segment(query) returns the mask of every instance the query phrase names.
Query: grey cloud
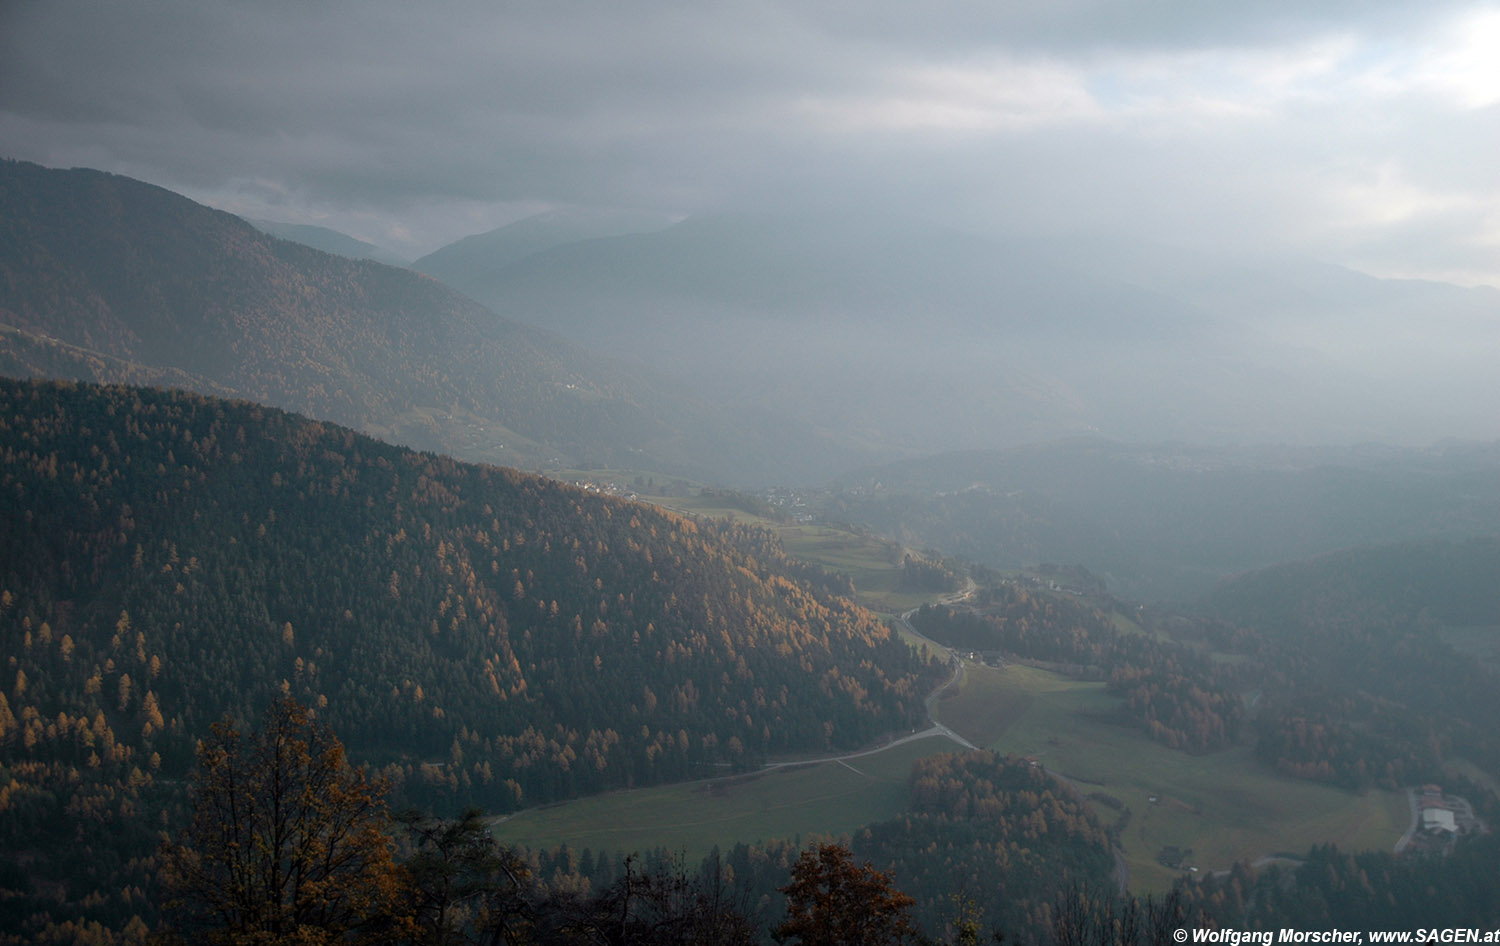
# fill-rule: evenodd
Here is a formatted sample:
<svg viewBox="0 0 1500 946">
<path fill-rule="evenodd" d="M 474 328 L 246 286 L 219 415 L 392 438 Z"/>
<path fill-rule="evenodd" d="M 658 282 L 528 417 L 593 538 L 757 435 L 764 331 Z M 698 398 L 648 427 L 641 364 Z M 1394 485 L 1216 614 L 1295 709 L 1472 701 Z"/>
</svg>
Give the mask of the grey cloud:
<svg viewBox="0 0 1500 946">
<path fill-rule="evenodd" d="M 1139 61 L 1186 51 L 1245 51 L 1353 34 L 1395 43 L 1458 6 L 1344 2 L 1243 4 L 1093 0 L 1052 4 L 758 3 L 309 3 L 183 0 L 130 4 L 61 1 L 0 6 L 0 146 L 9 156 L 117 170 L 265 217 L 269 207 L 366 236 L 409 234 L 413 254 L 549 203 L 629 206 L 681 213 L 733 205 L 788 206 L 835 202 L 882 203 L 992 229 L 1024 225 L 1146 231 L 1169 240 L 1223 232 L 1261 239 L 1314 232 L 1299 215 L 1340 170 L 1397 162 L 1414 185 L 1495 194 L 1495 172 L 1476 168 L 1464 155 L 1496 139 L 1495 113 L 1454 115 L 1424 101 L 1312 102 L 1264 118 L 1191 113 L 1193 89 L 1173 85 L 1171 60 L 1150 94 L 1182 95 L 1153 113 L 1125 111 L 1088 71 L 1107 59 L 1121 76 Z M 923 70 L 979 70 L 995 63 L 1040 64 L 1094 83 L 1074 91 L 1108 114 L 983 127 L 996 89 L 971 90 L 980 128 L 882 126 L 883 110 L 924 110 Z M 1474 242 L 1475 216 L 1439 220 L 1436 245 Z"/>
<path fill-rule="evenodd" d="M 895 42 L 945 53 L 976 48 L 1033 50 L 1062 55 L 1084 51 L 1154 51 L 1211 46 L 1234 46 L 1278 43 L 1317 32 L 1357 30 L 1392 36 L 1465 4 L 1444 0 L 1419 6 L 1400 0 L 1322 0 L 1318 2 L 1274 0 L 1258 3 L 1205 3 L 1192 0 L 1062 0 L 1048 3 L 996 3 L 979 0 L 943 0 L 919 5 L 890 0 L 877 4 L 850 2 L 810 5 L 807 16 L 822 29 L 875 42 Z"/>
</svg>

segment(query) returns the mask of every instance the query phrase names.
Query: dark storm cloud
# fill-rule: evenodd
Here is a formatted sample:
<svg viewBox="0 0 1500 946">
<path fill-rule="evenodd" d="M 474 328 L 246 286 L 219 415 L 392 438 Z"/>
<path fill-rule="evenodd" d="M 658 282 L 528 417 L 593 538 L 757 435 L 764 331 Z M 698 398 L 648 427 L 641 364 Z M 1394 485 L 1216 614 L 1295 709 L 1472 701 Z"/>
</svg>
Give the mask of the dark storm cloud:
<svg viewBox="0 0 1500 946">
<path fill-rule="evenodd" d="M 331 199 L 353 201 L 435 196 L 477 199 L 604 199 L 641 177 L 640 165 L 660 167 L 669 180 L 693 181 L 692 166 L 721 158 L 729 139 L 744 134 L 746 113 L 802 84 L 837 80 L 837 63 L 807 45 L 792 22 L 742 13 L 721 15 L 559 4 L 507 10 L 502 16 L 486 5 L 436 8 L 422 5 L 350 6 L 192 3 L 133 6 L 107 3 L 83 12 L 69 4 L 23 7 L 11 15 L 2 97 L 12 138 L 36 139 L 25 151 L 65 154 L 109 147 L 126 166 L 158 167 L 201 188 L 218 179 L 269 177 Z"/>
</svg>

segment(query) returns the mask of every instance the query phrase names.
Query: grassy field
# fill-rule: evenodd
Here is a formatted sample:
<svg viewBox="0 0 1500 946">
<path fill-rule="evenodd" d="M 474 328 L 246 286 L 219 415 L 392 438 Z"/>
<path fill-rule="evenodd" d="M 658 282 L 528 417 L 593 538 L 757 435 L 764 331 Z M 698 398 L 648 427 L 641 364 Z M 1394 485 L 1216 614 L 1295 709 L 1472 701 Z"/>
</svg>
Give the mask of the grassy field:
<svg viewBox="0 0 1500 946">
<path fill-rule="evenodd" d="M 958 748 L 944 736 L 912 741 L 880 752 L 848 760 L 774 769 L 737 777 L 610 793 L 518 813 L 494 825 L 493 833 L 502 843 L 540 848 L 564 845 L 625 854 L 660 847 L 683 854 L 690 864 L 708 853 L 716 844 L 725 849 L 738 842 L 849 833 L 868 823 L 896 817 L 906 808 L 908 774 L 916 759 Z"/>
<path fill-rule="evenodd" d="M 1332 842 L 1351 850 L 1389 849 L 1407 826 L 1408 809 L 1402 794 L 1373 791 L 1362 796 L 1314 783 L 1282 778 L 1264 769 L 1244 746 L 1205 756 L 1191 756 L 1154 744 L 1133 728 L 1114 721 L 1117 702 L 1096 683 L 1081 683 L 1019 664 L 998 670 L 970 663 L 962 692 L 938 705 L 940 720 L 972 741 L 1005 752 L 1035 757 L 1051 771 L 1069 779 L 1082 794 L 1113 797 L 1124 809 L 1094 800 L 1095 813 L 1107 824 L 1130 812 L 1121 838 L 1132 892 L 1164 892 L 1180 872 L 1157 863 L 1156 856 L 1167 845 L 1192 851 L 1187 863 L 1206 871 L 1282 851 L 1301 852 L 1313 843 Z M 663 847 L 696 861 L 715 845 L 852 832 L 862 825 L 898 816 L 905 809 L 909 768 L 920 757 L 957 748 L 945 738 L 928 738 L 850 760 L 776 769 L 737 777 L 613 793 L 521 812 L 495 825 L 494 834 L 503 843 L 542 847 L 562 845 L 623 853 Z"/>
<path fill-rule="evenodd" d="M 1001 739 L 1013 722 L 1022 718 L 1033 701 L 1033 688 L 1014 686 L 1007 678 L 1007 673 L 966 660 L 962 689 L 956 692 L 950 691 L 933 708 L 940 721 L 978 746 L 991 746 Z"/>
<path fill-rule="evenodd" d="M 892 614 L 903 612 L 935 599 L 935 594 L 899 590 L 900 568 L 900 550 L 885 540 L 818 524 L 786 524 L 777 527 L 784 546 L 793 557 L 820 565 L 826 569 L 847 575 L 854 581 L 857 602 L 873 610 Z"/>
<path fill-rule="evenodd" d="M 1155 855 L 1168 845 L 1193 851 L 1187 863 L 1205 870 L 1225 869 L 1238 859 L 1252 860 L 1277 851 L 1303 851 L 1315 843 L 1334 842 L 1347 849 L 1390 849 L 1408 825 L 1408 806 L 1400 793 L 1370 792 L 1361 796 L 1340 789 L 1276 776 L 1255 760 L 1247 746 L 1194 757 L 1153 743 L 1133 727 L 1116 721 L 1117 700 L 1104 692 L 1103 684 L 1076 682 L 1036 668 L 1014 665 L 999 670 L 969 664 L 962 693 L 938 705 L 941 721 L 972 741 L 1005 752 L 1036 757 L 1048 770 L 1071 779 L 1082 793 L 1106 795 L 1118 800 L 1131 814 L 1121 838 L 1133 892 L 1164 891 L 1179 873 L 1158 863 Z M 1096 813 L 1108 824 L 1119 818 L 1121 811 L 1095 801 Z"/>
<path fill-rule="evenodd" d="M 934 594 L 906 592 L 899 590 L 900 564 L 899 549 L 886 540 L 826 525 L 783 522 L 751 514 L 739 509 L 716 504 L 714 499 L 695 496 L 645 497 L 650 501 L 677 512 L 711 518 L 726 518 L 761 525 L 776 532 L 788 554 L 795 558 L 850 577 L 855 585 L 857 602 L 875 611 L 890 614 L 899 613 L 935 599 Z"/>
</svg>

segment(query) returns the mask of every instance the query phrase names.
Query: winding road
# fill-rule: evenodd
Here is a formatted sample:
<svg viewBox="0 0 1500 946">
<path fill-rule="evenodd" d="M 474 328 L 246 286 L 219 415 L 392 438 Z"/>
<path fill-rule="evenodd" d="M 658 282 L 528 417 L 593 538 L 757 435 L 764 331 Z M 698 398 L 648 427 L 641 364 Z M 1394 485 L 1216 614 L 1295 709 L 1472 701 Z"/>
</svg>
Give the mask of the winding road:
<svg viewBox="0 0 1500 946">
<path fill-rule="evenodd" d="M 895 739 L 877 746 L 849 753 L 767 763 L 762 765 L 761 771 L 778 768 L 819 764 L 826 762 L 840 762 L 875 754 L 906 743 L 922 739 L 942 736 L 967 749 L 979 749 L 973 743 L 938 721 L 934 712 L 935 703 L 951 688 L 961 686 L 964 675 L 963 663 L 950 649 L 936 643 L 917 632 L 911 625 L 908 619 L 913 612 L 909 611 L 898 616 L 907 631 L 933 648 L 935 652 L 947 655 L 953 668 L 952 676 L 932 691 L 925 699 L 925 707 L 930 724 L 928 728 Z"/>
<path fill-rule="evenodd" d="M 962 687 L 965 671 L 963 661 L 950 649 L 920 634 L 909 621 L 914 609 L 899 615 L 899 619 L 906 631 L 940 654 L 945 654 L 953 668 L 953 673 L 949 680 L 936 688 L 925 698 L 925 708 L 932 727 L 917 736 L 928 735 L 944 735 L 967 749 L 979 749 L 974 744 L 938 721 L 934 706 L 948 691 Z M 972 587 L 958 598 L 960 599 L 973 591 Z"/>
<path fill-rule="evenodd" d="M 916 609 L 912 609 L 899 616 L 901 623 L 912 636 L 922 641 L 939 653 L 946 653 L 954 668 L 954 673 L 950 680 L 934 690 L 926 699 L 927 714 L 932 722 L 932 727 L 924 732 L 907 738 L 919 738 L 929 735 L 942 734 L 969 749 L 979 748 L 955 732 L 938 722 L 934 710 L 934 705 L 950 687 L 962 686 L 964 671 L 963 662 L 952 649 L 938 643 L 923 635 L 912 626 L 909 619 Z M 1121 897 L 1128 892 L 1129 866 L 1120 847 L 1111 844 L 1111 852 L 1115 862 L 1114 879 Z M 973 594 L 977 587 L 972 579 L 968 579 L 966 589 L 940 599 L 941 603 L 952 604 L 965 600 Z M 1066 775 L 1043 768 L 1043 772 L 1069 785 L 1081 795 L 1085 794 L 1084 790 Z"/>
</svg>

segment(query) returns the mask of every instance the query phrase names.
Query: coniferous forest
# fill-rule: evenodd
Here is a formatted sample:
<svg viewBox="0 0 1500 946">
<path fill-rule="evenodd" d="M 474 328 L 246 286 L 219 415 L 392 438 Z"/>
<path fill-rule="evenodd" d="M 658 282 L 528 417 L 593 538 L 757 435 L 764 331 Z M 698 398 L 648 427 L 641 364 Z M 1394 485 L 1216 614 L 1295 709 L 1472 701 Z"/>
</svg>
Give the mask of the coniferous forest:
<svg viewBox="0 0 1500 946">
<path fill-rule="evenodd" d="M 64 904 L 99 898 L 93 884 L 117 885 L 105 895 L 123 910 L 146 895 L 147 858 L 207 727 L 226 714 L 251 719 L 273 698 L 287 695 L 311 707 L 405 802 L 449 810 L 473 803 L 497 811 L 578 794 L 749 767 L 773 752 L 855 746 L 919 719 L 923 697 L 939 676 L 878 620 L 828 588 L 789 575 L 775 538 L 754 529 L 699 522 L 523 474 L 405 450 L 262 406 L 152 390 L 0 381 L 3 516 L 0 620 L 8 662 L 0 712 L 0 811 L 6 843 L 37 896 L 55 890 Z"/>
</svg>

